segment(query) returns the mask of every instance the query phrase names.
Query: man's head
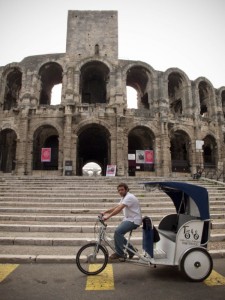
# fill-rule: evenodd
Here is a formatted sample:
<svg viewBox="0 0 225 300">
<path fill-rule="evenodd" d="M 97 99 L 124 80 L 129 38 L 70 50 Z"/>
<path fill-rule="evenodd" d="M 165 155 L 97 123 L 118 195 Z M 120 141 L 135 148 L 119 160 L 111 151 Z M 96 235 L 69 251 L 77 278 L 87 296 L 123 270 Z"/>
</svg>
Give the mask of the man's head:
<svg viewBox="0 0 225 300">
<path fill-rule="evenodd" d="M 123 197 L 127 194 L 127 193 L 129 190 L 128 185 L 125 183 L 120 183 L 117 187 L 118 192 L 122 198 Z"/>
</svg>

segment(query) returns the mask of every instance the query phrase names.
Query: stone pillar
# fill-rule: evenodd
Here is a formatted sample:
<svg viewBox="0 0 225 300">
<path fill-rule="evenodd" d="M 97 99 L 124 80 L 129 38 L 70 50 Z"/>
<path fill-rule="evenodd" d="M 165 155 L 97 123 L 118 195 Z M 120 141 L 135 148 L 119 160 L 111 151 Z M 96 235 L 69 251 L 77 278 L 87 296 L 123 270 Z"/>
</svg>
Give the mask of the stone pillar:
<svg viewBox="0 0 225 300">
<path fill-rule="evenodd" d="M 162 122 L 161 125 L 161 134 L 160 141 L 161 163 L 162 167 L 161 168 L 161 175 L 167 177 L 165 176 L 170 176 L 172 172 L 171 167 L 171 161 L 170 144 L 170 140 L 169 140 L 167 124 L 166 122 Z"/>
<path fill-rule="evenodd" d="M 120 117 L 117 117 L 117 152 L 117 174 L 118 176 L 122 176 L 126 175 L 124 173 L 124 138 L 122 125 L 120 128 Z"/>
<path fill-rule="evenodd" d="M 72 126 L 72 115 L 71 108 L 68 104 L 68 106 L 65 106 L 65 116 L 64 129 L 64 133 L 63 150 L 63 162 L 64 172 L 62 173 L 65 173 L 65 161 L 67 160 L 71 160 L 71 144 Z"/>
<path fill-rule="evenodd" d="M 110 145 L 111 147 L 111 152 L 110 154 L 111 158 L 109 163 L 111 164 L 115 164 L 116 166 L 117 162 L 117 140 L 115 134 L 111 135 Z"/>
<path fill-rule="evenodd" d="M 76 71 L 75 73 L 74 71 L 74 102 L 77 104 L 81 103 L 81 95 L 79 94 L 80 88 L 80 72 Z"/>
<path fill-rule="evenodd" d="M 17 139 L 16 158 L 16 169 L 15 171 L 17 175 L 23 175 L 28 173 L 28 169 L 31 169 L 31 166 L 29 166 L 29 159 L 31 155 L 31 154 L 28 148 L 28 119 L 29 109 L 24 109 L 21 111 L 21 115 L 19 129 L 19 136 L 21 136 Z"/>
<path fill-rule="evenodd" d="M 63 85 L 65 85 L 65 89 L 64 87 L 65 93 L 65 105 L 72 104 L 74 104 L 74 71 L 72 67 L 69 67 L 67 73 L 68 74 L 63 74 Z"/>
<path fill-rule="evenodd" d="M 78 138 L 77 135 L 72 135 L 71 146 L 71 158 L 73 166 L 73 175 L 78 175 L 76 174 L 77 170 L 77 142 Z"/>
</svg>

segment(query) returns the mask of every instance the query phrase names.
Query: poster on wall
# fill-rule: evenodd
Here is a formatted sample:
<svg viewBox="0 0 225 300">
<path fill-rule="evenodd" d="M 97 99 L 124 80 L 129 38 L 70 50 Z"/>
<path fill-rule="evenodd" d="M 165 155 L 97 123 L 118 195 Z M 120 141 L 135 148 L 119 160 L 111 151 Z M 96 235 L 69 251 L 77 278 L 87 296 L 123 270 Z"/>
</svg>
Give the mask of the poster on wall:
<svg viewBox="0 0 225 300">
<path fill-rule="evenodd" d="M 153 150 L 145 150 L 145 163 L 148 164 L 153 164 L 154 162 L 154 155 Z"/>
<path fill-rule="evenodd" d="M 51 148 L 42 148 L 41 151 L 41 162 L 51 162 Z"/>
<path fill-rule="evenodd" d="M 116 165 L 107 165 L 106 176 L 115 176 L 116 174 Z"/>
<path fill-rule="evenodd" d="M 135 154 L 128 154 L 128 160 L 135 160 Z"/>
<path fill-rule="evenodd" d="M 145 162 L 145 151 L 143 150 L 136 150 L 136 163 L 140 164 L 144 164 Z"/>
</svg>

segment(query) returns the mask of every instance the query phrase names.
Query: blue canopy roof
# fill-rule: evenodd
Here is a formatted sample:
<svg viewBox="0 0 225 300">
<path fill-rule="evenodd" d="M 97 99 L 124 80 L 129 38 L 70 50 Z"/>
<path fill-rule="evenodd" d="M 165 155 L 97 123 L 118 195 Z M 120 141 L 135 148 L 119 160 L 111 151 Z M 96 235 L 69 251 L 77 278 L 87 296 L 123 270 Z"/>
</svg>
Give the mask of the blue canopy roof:
<svg viewBox="0 0 225 300">
<path fill-rule="evenodd" d="M 210 218 L 208 192 L 206 188 L 191 184 L 182 182 L 176 182 L 164 181 L 162 182 L 144 182 L 143 184 L 146 186 L 154 186 L 159 185 L 164 192 L 171 198 L 176 208 L 177 213 L 178 212 L 183 213 L 185 212 L 185 208 L 183 204 L 182 205 L 182 200 L 186 201 L 189 197 L 193 199 L 193 200 L 196 204 L 199 210 L 200 218 L 203 220 L 208 219 Z"/>
</svg>

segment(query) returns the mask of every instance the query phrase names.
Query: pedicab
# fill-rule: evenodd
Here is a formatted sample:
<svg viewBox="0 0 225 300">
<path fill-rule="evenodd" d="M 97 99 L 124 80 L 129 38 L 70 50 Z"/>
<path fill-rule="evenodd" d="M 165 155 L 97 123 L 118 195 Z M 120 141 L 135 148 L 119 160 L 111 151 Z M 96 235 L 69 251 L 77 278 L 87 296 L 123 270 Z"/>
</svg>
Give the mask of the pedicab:
<svg viewBox="0 0 225 300">
<path fill-rule="evenodd" d="M 208 192 L 205 188 L 196 185 L 180 182 L 146 182 L 142 183 L 145 189 L 151 191 L 158 188 L 168 195 L 174 204 L 176 213 L 170 214 L 163 217 L 158 226 L 157 231 L 153 224 L 150 216 L 143 217 L 142 253 L 136 249 L 130 247 L 132 231 L 129 234 L 126 245 L 124 245 L 124 258 L 120 261 L 136 264 L 143 266 L 154 266 L 161 265 L 178 266 L 181 272 L 191 281 L 202 281 L 210 275 L 213 267 L 213 262 L 211 257 L 207 250 L 207 245 L 209 240 L 211 225 L 209 210 Z M 107 226 L 102 215 L 99 215 L 96 222 L 97 234 L 96 242 L 90 241 L 85 245 L 80 248 L 76 255 L 76 262 L 77 266 L 81 272 L 87 275 L 96 275 L 103 271 L 108 264 L 109 254 L 108 248 L 111 248 L 115 253 L 115 247 L 112 242 L 113 238 L 107 231 Z M 129 253 L 134 254 L 130 260 Z M 156 240 L 157 233 L 160 237 Z M 136 259 L 132 259 L 135 254 Z"/>
<path fill-rule="evenodd" d="M 176 213 L 170 214 L 163 217 L 158 226 L 158 231 L 160 238 L 153 248 L 153 243 L 149 243 L 153 238 L 150 233 L 149 237 L 147 232 L 146 234 L 146 227 L 143 231 L 143 247 L 150 257 L 150 263 L 157 265 L 165 265 L 178 266 L 181 272 L 191 281 L 202 281 L 210 275 L 213 267 L 213 261 L 207 249 L 207 245 L 209 240 L 211 225 L 208 192 L 206 188 L 188 183 L 180 182 L 170 182 L 165 181 L 161 182 L 144 182 L 143 185 L 146 190 L 151 191 L 156 188 L 161 190 L 170 197 L 176 209 Z"/>
</svg>

